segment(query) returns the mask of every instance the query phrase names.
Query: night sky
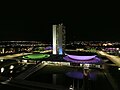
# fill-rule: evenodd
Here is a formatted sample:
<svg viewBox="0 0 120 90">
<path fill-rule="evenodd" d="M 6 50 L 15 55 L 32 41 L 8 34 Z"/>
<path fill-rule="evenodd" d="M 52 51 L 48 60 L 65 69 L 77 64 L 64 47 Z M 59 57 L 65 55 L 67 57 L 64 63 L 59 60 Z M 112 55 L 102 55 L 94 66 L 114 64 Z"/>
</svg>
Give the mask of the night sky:
<svg viewBox="0 0 120 90">
<path fill-rule="evenodd" d="M 0 19 L 0 39 L 1 41 L 6 40 L 32 40 L 48 42 L 48 41 L 52 42 L 52 25 L 54 24 L 63 23 L 66 27 L 66 39 L 67 41 L 84 40 L 103 40 L 120 41 L 120 32 L 119 34 L 120 26 L 119 28 L 120 24 L 118 17 L 112 16 L 91 16 L 87 15 L 85 16 L 74 14 L 54 14 L 50 14 L 48 15 L 27 16 L 1 16 Z"/>
</svg>

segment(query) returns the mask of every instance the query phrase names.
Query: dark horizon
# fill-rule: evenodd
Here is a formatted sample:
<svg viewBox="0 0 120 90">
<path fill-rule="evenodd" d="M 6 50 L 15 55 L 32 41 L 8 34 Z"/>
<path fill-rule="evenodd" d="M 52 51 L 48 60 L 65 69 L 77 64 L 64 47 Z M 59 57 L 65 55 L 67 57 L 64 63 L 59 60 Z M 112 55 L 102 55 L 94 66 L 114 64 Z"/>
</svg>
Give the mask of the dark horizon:
<svg viewBox="0 0 120 90">
<path fill-rule="evenodd" d="M 65 25 L 66 29 L 66 41 L 103 41 L 120 41 L 119 34 L 120 27 L 119 26 L 119 20 L 117 17 L 109 16 L 75 16 L 70 15 L 72 16 L 40 16 L 42 17 L 35 16 L 37 17 L 29 16 L 3 16 L 1 17 L 0 28 L 1 33 L 0 34 L 0 41 L 6 41 L 12 40 L 12 41 L 16 40 L 25 41 L 37 41 L 52 42 L 52 25 L 55 24 L 63 23 Z"/>
</svg>

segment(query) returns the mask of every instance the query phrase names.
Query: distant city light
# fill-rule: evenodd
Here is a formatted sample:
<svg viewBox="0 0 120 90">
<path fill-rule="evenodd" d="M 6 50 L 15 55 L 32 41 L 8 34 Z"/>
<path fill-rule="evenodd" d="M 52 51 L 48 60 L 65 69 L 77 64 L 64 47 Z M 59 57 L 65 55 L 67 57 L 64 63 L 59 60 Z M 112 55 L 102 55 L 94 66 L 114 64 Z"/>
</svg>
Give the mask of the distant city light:
<svg viewBox="0 0 120 90">
<path fill-rule="evenodd" d="M 107 44 L 103 44 L 103 46 L 107 46 Z"/>
<path fill-rule="evenodd" d="M 27 60 L 21 60 L 25 63 L 27 63 Z"/>
<path fill-rule="evenodd" d="M 119 52 L 120 54 L 120 51 L 118 51 Z"/>
<path fill-rule="evenodd" d="M 119 48 L 116 48 L 116 50 L 119 50 Z"/>
<path fill-rule="evenodd" d="M 13 73 L 13 71 L 10 71 L 10 73 Z"/>
<path fill-rule="evenodd" d="M 69 88 L 69 90 L 74 90 L 73 86 L 71 85 Z"/>
<path fill-rule="evenodd" d="M 2 66 L 1 71 L 2 74 L 4 72 L 4 68 Z"/>
<path fill-rule="evenodd" d="M 9 69 L 13 69 L 14 67 L 12 64 Z"/>
<path fill-rule="evenodd" d="M 81 68 L 83 64 L 80 64 L 80 66 Z"/>
<path fill-rule="evenodd" d="M 117 69 L 120 70 L 120 67 Z"/>
<path fill-rule="evenodd" d="M 112 45 L 112 43 L 108 43 L 108 45 Z"/>
<path fill-rule="evenodd" d="M 2 60 L 0 60 L 2 62 L 3 62 L 3 58 Z"/>
</svg>

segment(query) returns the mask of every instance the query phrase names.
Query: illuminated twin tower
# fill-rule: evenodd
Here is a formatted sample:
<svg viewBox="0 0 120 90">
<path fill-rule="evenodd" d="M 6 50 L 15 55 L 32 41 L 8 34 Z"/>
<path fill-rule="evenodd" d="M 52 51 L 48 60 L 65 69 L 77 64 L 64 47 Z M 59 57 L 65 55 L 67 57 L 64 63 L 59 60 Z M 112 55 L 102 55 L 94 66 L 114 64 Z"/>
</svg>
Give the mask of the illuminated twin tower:
<svg viewBox="0 0 120 90">
<path fill-rule="evenodd" d="M 65 44 L 65 26 L 63 24 L 59 24 L 57 25 L 53 25 L 53 54 L 57 54 L 61 55 L 64 54 Z"/>
</svg>

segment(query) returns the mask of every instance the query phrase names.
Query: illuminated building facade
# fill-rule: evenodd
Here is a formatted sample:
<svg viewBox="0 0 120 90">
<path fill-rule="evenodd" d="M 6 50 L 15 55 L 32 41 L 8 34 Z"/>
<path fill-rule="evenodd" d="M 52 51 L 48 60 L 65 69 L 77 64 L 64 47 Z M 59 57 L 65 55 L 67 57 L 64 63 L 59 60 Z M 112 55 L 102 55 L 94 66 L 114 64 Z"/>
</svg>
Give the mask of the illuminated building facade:
<svg viewBox="0 0 120 90">
<path fill-rule="evenodd" d="M 65 26 L 63 24 L 59 24 L 57 25 L 53 25 L 53 54 L 57 54 L 61 55 L 64 54 L 65 44 Z"/>
<path fill-rule="evenodd" d="M 64 59 L 64 60 L 75 63 L 88 64 L 98 64 L 96 63 L 101 64 L 102 64 L 102 63 L 101 59 L 96 56 L 97 55 L 89 56 L 82 56 L 72 55 L 68 55 L 62 58 Z"/>
</svg>

